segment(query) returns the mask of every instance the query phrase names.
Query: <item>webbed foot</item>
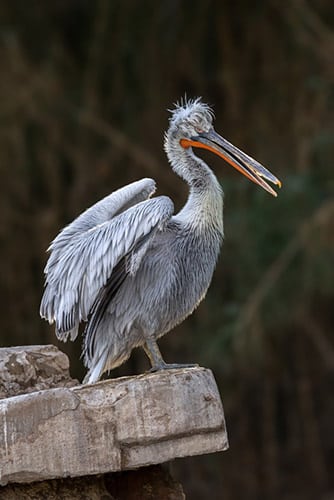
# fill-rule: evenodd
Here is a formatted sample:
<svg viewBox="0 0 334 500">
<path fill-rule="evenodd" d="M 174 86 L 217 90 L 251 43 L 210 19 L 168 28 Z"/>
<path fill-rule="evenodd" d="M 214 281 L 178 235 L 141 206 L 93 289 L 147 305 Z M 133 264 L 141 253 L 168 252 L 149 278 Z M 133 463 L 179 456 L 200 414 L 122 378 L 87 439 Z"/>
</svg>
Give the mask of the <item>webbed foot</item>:
<svg viewBox="0 0 334 500">
<path fill-rule="evenodd" d="M 177 369 L 188 368 L 197 367 L 200 365 L 196 364 L 191 364 L 171 363 L 167 363 L 163 362 L 155 365 L 149 370 L 150 374 L 161 370 Z"/>
<path fill-rule="evenodd" d="M 162 357 L 157 343 L 154 339 L 148 339 L 143 346 L 146 353 L 150 360 L 152 367 L 149 372 L 153 373 L 162 370 L 176 369 L 183 368 L 198 367 L 198 364 L 186 364 L 172 363 L 170 364 L 165 362 Z"/>
</svg>

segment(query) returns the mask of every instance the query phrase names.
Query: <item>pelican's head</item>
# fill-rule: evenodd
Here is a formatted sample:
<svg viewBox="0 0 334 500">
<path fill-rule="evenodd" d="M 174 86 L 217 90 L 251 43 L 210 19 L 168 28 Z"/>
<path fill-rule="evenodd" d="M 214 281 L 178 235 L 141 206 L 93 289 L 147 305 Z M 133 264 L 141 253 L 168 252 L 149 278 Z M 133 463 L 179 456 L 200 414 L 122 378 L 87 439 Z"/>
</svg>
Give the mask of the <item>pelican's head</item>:
<svg viewBox="0 0 334 500">
<path fill-rule="evenodd" d="M 189 100 L 183 100 L 175 105 L 175 109 L 171 110 L 170 125 L 168 130 L 165 135 L 165 150 L 172 164 L 174 163 L 177 156 L 177 151 L 185 150 L 191 152 L 193 148 L 199 148 L 206 149 L 219 156 L 251 180 L 276 197 L 278 195 L 265 180 L 269 181 L 281 188 L 281 182 L 262 165 L 215 132 L 213 125 L 213 121 L 214 115 L 212 109 L 206 104 L 202 102 L 201 98 Z"/>
<path fill-rule="evenodd" d="M 171 112 L 169 131 L 166 134 L 166 141 L 168 136 L 170 136 L 174 139 L 179 141 L 186 138 L 190 139 L 192 137 L 202 132 L 207 132 L 212 128 L 214 115 L 212 109 L 206 104 L 201 101 L 201 97 L 196 99 L 188 100 L 181 100 L 180 103 L 176 103 L 175 109 L 169 111 Z"/>
</svg>

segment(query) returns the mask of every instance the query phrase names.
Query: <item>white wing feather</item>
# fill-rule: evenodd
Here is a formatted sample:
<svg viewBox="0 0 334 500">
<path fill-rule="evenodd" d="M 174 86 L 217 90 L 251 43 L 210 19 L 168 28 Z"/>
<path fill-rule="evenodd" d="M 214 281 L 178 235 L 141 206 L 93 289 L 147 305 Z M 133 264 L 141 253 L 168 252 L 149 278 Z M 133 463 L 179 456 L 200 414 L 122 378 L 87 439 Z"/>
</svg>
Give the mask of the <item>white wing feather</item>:
<svg viewBox="0 0 334 500">
<path fill-rule="evenodd" d="M 173 214 L 173 204 L 169 198 L 161 196 L 150 200 L 142 201 L 153 193 L 156 184 L 150 179 L 144 179 L 115 192 L 88 209 L 63 230 L 55 239 L 50 246 L 51 255 L 45 269 L 46 285 L 40 308 L 40 314 L 51 323 L 56 322 L 56 335 L 64 341 L 70 336 L 72 340 L 76 337 L 80 321 L 86 321 L 90 310 L 100 289 L 105 285 L 115 266 L 126 255 L 145 237 L 154 233 L 157 227 L 162 228 Z"/>
<path fill-rule="evenodd" d="M 156 185 L 154 180 L 149 178 L 144 178 L 117 190 L 96 203 L 81 214 L 70 224 L 63 229 L 53 241 L 48 250 L 60 250 L 63 244 L 66 246 L 70 238 L 77 233 L 86 231 L 109 220 L 119 213 L 124 211 L 131 206 L 133 206 L 142 201 L 149 198 L 156 191 Z M 48 265 L 51 265 L 49 260 Z"/>
</svg>

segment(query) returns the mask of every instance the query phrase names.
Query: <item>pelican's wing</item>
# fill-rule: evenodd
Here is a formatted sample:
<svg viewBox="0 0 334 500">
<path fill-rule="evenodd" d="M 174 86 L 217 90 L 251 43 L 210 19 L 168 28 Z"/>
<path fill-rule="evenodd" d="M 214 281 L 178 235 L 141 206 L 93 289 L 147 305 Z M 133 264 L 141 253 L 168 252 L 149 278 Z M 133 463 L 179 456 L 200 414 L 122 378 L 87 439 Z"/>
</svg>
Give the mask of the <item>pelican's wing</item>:
<svg viewBox="0 0 334 500">
<path fill-rule="evenodd" d="M 57 258 L 63 247 L 66 246 L 71 238 L 78 233 L 84 232 L 98 225 L 108 221 L 118 214 L 142 201 L 148 199 L 155 191 L 156 187 L 155 180 L 148 178 L 144 178 L 117 190 L 96 203 L 85 211 L 71 223 L 63 229 L 53 241 L 49 248 L 52 251 L 53 259 L 49 259 L 45 272 L 47 273 L 53 262 Z"/>
<path fill-rule="evenodd" d="M 138 190 L 140 182 L 146 197 L 151 194 L 154 184 L 147 185 L 148 179 L 128 186 L 130 188 L 136 185 L 137 189 L 130 190 L 131 196 L 123 197 L 123 202 L 120 202 L 120 190 L 114 193 L 89 209 L 60 233 L 50 246 L 51 255 L 45 269 L 46 279 L 46 286 L 41 304 L 40 314 L 51 323 L 56 322 L 56 334 L 61 340 L 75 339 L 80 321 L 86 321 L 93 305 L 100 291 L 106 285 L 114 270 L 119 273 L 117 265 L 128 256 L 128 264 L 124 273 L 135 273 L 151 238 L 157 230 L 163 229 L 173 213 L 173 204 L 169 198 L 163 196 L 144 201 L 138 201 L 145 195 Z M 113 195 L 117 203 L 113 204 Z"/>
</svg>

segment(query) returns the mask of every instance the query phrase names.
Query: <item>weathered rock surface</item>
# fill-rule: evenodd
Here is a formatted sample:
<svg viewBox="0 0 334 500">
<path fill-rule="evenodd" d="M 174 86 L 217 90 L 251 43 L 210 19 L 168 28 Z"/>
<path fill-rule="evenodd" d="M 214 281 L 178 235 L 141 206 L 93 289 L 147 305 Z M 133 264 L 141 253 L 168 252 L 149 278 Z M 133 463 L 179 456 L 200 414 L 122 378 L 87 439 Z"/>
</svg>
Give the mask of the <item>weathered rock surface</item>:
<svg viewBox="0 0 334 500">
<path fill-rule="evenodd" d="M 52 345 L 40 346 L 25 346 L 4 348 L 0 348 L 0 399 L 50 388 L 57 387 L 68 387 L 78 385 L 78 381 L 71 379 L 69 372 L 69 361 L 67 356 Z"/>
<path fill-rule="evenodd" d="M 88 386 L 64 387 L 42 390 L 46 383 L 39 371 L 37 363 L 34 371 L 24 365 L 29 356 L 29 348 L 13 348 L 1 362 L 10 371 L 9 375 L 2 373 L 2 390 L 9 395 L 17 374 L 19 391 L 25 386 L 25 377 L 36 380 L 35 387 L 39 391 L 0 400 L 0 484 L 15 483 L 26 483 L 56 478 L 75 477 L 129 469 L 165 462 L 174 458 L 219 451 L 228 447 L 223 410 L 216 384 L 210 370 L 199 368 L 180 369 L 109 380 Z M 66 374 L 68 367 L 57 349 L 48 346 L 50 358 L 48 363 L 55 383 L 58 375 L 53 374 L 51 367 L 64 362 Z M 72 384 L 71 379 L 64 377 L 63 385 Z M 26 354 L 15 354 L 25 349 Z M 23 366 L 21 374 L 19 366 Z"/>
</svg>

